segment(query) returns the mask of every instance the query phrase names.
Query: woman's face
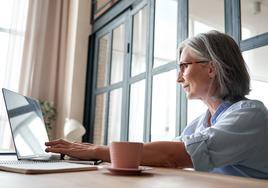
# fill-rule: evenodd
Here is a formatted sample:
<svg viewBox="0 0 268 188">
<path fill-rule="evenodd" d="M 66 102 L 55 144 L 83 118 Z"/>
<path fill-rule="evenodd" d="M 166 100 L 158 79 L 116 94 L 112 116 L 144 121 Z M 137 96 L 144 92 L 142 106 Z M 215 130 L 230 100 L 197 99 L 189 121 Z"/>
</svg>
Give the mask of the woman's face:
<svg viewBox="0 0 268 188">
<path fill-rule="evenodd" d="M 179 64 L 190 63 L 192 64 L 185 65 L 181 65 L 180 67 L 180 71 L 178 75 L 177 82 L 181 84 L 182 87 L 186 93 L 188 99 L 200 99 L 204 101 L 208 99 L 208 97 L 212 96 L 212 91 L 214 91 L 213 84 L 213 80 L 215 76 L 215 72 L 213 67 L 211 63 L 208 61 L 203 61 L 194 54 L 190 47 L 185 47 L 182 52 L 180 57 L 180 61 Z"/>
</svg>

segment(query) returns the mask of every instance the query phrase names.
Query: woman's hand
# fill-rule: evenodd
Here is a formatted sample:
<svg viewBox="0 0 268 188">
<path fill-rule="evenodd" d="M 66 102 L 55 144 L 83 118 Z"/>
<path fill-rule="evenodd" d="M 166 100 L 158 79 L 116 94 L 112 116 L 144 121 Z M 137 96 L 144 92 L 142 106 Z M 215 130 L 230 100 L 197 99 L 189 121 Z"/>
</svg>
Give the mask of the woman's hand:
<svg viewBox="0 0 268 188">
<path fill-rule="evenodd" d="M 80 160 L 85 160 L 100 159 L 105 161 L 109 161 L 109 148 L 106 146 L 97 146 L 93 144 L 87 143 L 77 143 L 79 142 L 72 143 L 62 139 L 58 139 L 60 140 L 49 141 L 51 142 L 46 142 L 45 144 L 47 147 L 45 151 L 48 152 L 58 153 L 67 155 L 73 158 L 82 159 Z"/>
</svg>

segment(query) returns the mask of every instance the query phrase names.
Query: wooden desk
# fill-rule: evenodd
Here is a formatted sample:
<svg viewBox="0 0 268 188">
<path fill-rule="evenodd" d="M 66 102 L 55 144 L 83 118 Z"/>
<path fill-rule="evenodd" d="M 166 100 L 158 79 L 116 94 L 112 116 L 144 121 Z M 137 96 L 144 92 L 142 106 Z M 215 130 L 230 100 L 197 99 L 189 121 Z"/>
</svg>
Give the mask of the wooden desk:
<svg viewBox="0 0 268 188">
<path fill-rule="evenodd" d="M 45 174 L 39 175 L 28 175 L 6 172 L 0 171 L 0 188 L 15 188 L 19 187 L 26 188 L 51 188 L 55 187 L 60 188 L 99 188 L 174 188 L 196 188 L 194 187 L 203 188 L 224 188 L 228 187 L 235 188 L 247 188 L 251 187 L 258 188 L 268 188 L 268 180 L 262 180 L 247 178 L 243 178 L 230 176 L 218 175 L 207 173 L 198 172 L 174 169 L 154 168 L 154 169 L 143 173 L 142 175 L 136 176 L 118 176 L 112 175 L 105 169 L 95 171 L 68 173 Z"/>
</svg>

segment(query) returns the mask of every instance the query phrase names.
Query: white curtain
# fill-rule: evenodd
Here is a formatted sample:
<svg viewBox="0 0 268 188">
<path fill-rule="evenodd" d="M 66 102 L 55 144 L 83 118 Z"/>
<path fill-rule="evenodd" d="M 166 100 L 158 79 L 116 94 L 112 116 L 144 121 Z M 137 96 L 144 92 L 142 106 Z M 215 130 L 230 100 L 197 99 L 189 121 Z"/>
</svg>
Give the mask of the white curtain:
<svg viewBox="0 0 268 188">
<path fill-rule="evenodd" d="M 19 83 L 21 62 L 24 40 L 26 20 L 27 16 L 28 4 L 28 0 L 1 0 L 0 3 L 0 60 L 0 88 L 6 88 L 10 89 L 14 91 L 18 91 Z M 4 101 L 1 93 L 0 95 L 0 150 L 7 149 L 13 146 L 11 141 L 11 137 L 10 130 L 7 118 Z"/>
<path fill-rule="evenodd" d="M 18 3 L 29 2 L 27 5 L 28 10 L 25 15 L 26 21 L 26 30 L 23 34 L 24 43 L 21 44 L 20 65 L 13 65 L 9 63 L 6 64 L 7 68 L 3 66 L 0 60 L 1 66 L 0 71 L 4 70 L 6 74 L 4 79 L 1 71 L 0 82 L 4 80 L 9 82 L 16 77 L 17 81 L 16 88 L 6 86 L 1 83 L 1 87 L 5 87 L 23 94 L 37 99 L 50 101 L 56 106 L 57 112 L 57 119 L 53 128 L 52 137 L 58 138 L 63 136 L 63 126 L 66 118 L 76 118 L 81 122 L 83 115 L 84 92 L 87 57 L 87 39 L 90 32 L 89 20 L 90 10 L 90 0 L 10 0 Z M 5 140 L 10 144 L 10 133 L 7 139 L 2 134 L 10 131 L 2 131 L 3 127 L 1 122 L 0 127 L 0 149 L 3 149 L 1 141 Z M 19 71 L 12 75 L 10 70 Z M 4 107 L 3 102 L 0 101 L 1 107 Z M 2 10 L 0 6 L 0 16 Z M 11 54 L 15 54 L 11 50 Z M 5 113 L 3 117 L 7 117 Z M 2 119 L 1 109 L 0 114 Z"/>
<path fill-rule="evenodd" d="M 71 1 L 67 0 L 59 0 L 55 1 L 49 0 L 29 0 L 29 10 L 25 40 L 23 57 L 19 91 L 25 95 L 31 96 L 38 99 L 51 101 L 56 106 L 57 112 L 57 119 L 53 129 L 52 137 L 61 137 L 63 134 L 63 126 L 65 118 L 68 117 L 69 103 L 71 84 L 71 75 L 73 67 L 73 63 L 70 58 L 73 54 L 72 44 L 74 39 L 74 28 L 76 28 L 73 24 L 75 19 L 75 15 L 72 11 L 77 9 L 74 7 L 70 8 Z M 76 4 L 73 2 L 72 6 Z"/>
</svg>

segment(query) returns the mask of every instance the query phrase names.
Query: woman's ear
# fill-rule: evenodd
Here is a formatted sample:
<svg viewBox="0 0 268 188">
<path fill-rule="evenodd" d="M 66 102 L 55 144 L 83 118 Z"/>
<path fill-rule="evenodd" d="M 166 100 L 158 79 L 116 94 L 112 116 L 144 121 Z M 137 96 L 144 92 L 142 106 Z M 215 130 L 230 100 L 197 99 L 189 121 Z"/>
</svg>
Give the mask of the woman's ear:
<svg viewBox="0 0 268 188">
<path fill-rule="evenodd" d="M 208 72 L 210 79 L 217 77 L 216 76 L 216 71 L 213 61 L 210 61 L 209 63 L 209 67 Z"/>
</svg>

